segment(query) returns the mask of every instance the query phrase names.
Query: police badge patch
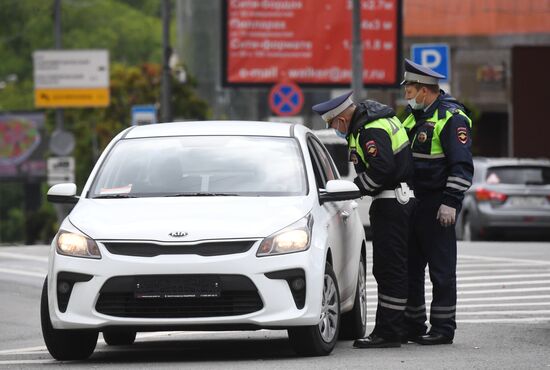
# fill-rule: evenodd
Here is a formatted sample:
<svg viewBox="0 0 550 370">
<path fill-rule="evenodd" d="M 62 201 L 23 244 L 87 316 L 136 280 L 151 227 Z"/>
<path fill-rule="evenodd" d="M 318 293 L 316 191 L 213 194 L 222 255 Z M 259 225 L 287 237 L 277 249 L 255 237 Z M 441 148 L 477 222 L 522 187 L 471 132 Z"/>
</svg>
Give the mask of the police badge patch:
<svg viewBox="0 0 550 370">
<path fill-rule="evenodd" d="M 418 133 L 417 139 L 419 143 L 423 143 L 426 142 L 427 138 L 427 133 L 424 131 L 422 131 Z"/>
<path fill-rule="evenodd" d="M 358 156 L 357 152 L 354 150 L 353 149 L 350 153 L 350 161 L 355 165 L 357 165 L 359 163 Z"/>
<path fill-rule="evenodd" d="M 376 144 L 374 140 L 369 140 L 365 145 L 367 155 L 371 157 L 375 157 L 377 155 L 378 151 Z"/>
<path fill-rule="evenodd" d="M 468 139 L 467 129 L 464 127 L 458 127 L 457 130 L 457 137 L 459 142 L 463 144 L 465 144 L 467 143 Z"/>
</svg>

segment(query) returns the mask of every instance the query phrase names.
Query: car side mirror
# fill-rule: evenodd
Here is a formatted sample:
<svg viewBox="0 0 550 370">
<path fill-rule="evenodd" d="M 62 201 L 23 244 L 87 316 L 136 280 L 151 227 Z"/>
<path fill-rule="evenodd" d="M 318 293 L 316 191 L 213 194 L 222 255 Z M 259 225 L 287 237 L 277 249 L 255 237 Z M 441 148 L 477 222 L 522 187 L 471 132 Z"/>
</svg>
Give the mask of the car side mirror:
<svg viewBox="0 0 550 370">
<path fill-rule="evenodd" d="M 48 191 L 47 196 L 48 201 L 55 203 L 61 203 L 76 204 L 80 198 L 76 194 L 77 186 L 73 183 L 63 183 L 57 184 L 52 186 Z"/>
<path fill-rule="evenodd" d="M 321 204 L 326 202 L 333 201 L 340 201 L 356 199 L 361 197 L 362 195 L 357 185 L 350 181 L 344 180 L 331 180 L 326 183 L 325 189 L 322 189 L 320 195 L 320 200 Z"/>
</svg>

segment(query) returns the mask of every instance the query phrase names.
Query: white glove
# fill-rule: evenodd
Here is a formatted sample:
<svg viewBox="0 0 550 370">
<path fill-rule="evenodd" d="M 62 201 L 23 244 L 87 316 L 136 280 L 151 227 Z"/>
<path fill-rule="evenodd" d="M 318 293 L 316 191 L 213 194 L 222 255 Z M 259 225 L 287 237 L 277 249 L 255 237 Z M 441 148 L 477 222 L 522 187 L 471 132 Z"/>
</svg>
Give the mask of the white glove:
<svg viewBox="0 0 550 370">
<path fill-rule="evenodd" d="M 445 227 L 450 226 L 455 224 L 456 218 L 456 209 L 443 204 L 442 204 L 439 209 L 437 213 L 437 218 L 442 226 Z"/>
</svg>

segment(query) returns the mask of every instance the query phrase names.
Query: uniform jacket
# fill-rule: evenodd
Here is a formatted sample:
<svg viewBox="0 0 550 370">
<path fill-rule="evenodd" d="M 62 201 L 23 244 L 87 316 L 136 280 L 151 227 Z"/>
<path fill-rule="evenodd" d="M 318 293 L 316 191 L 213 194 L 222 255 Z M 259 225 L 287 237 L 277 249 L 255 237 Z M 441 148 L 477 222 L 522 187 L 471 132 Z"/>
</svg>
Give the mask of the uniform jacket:
<svg viewBox="0 0 550 370">
<path fill-rule="evenodd" d="M 407 182 L 412 188 L 412 180 L 413 164 L 411 150 L 405 132 L 403 131 L 404 141 L 400 148 L 392 148 L 392 138 L 384 128 L 380 128 L 380 123 L 386 126 L 393 133 L 403 129 L 392 108 L 374 101 L 368 100 L 358 104 L 352 117 L 347 137 L 350 151 L 350 159 L 354 164 L 358 176 L 354 181 L 364 195 L 375 195 L 384 190 L 394 189 L 402 182 Z"/>
<path fill-rule="evenodd" d="M 473 174 L 473 164 L 471 150 L 471 121 L 467 116 L 465 107 L 451 96 L 442 91 L 434 103 L 425 110 L 411 110 L 409 105 L 407 112 L 407 117 L 403 123 L 408 133 L 414 159 L 414 182 L 415 194 L 420 197 L 436 192 L 443 192 L 443 198 L 442 203 L 456 209 L 460 208 L 465 192 L 471 185 Z"/>
</svg>

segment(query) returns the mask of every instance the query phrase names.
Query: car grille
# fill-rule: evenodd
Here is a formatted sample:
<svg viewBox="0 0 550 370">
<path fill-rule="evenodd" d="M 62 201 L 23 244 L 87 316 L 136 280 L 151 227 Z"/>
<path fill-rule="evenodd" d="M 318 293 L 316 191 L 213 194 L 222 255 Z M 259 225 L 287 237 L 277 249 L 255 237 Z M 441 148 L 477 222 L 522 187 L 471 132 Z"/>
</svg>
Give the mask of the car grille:
<svg viewBox="0 0 550 370">
<path fill-rule="evenodd" d="M 140 242 L 136 243 L 124 242 L 105 242 L 103 243 L 110 253 L 120 255 L 147 257 L 152 257 L 160 255 L 177 254 L 181 255 L 186 254 L 192 254 L 204 256 L 215 256 L 242 253 L 248 251 L 254 244 L 256 240 L 247 240 L 243 241 L 228 241 L 206 242 L 195 244 L 176 244 L 164 245 L 152 243 L 148 243 Z"/>
<path fill-rule="evenodd" d="M 149 275 L 145 276 L 123 276 L 111 278 L 105 283 L 100 291 L 100 295 L 96 305 L 97 312 L 116 317 L 152 318 L 187 318 L 232 316 L 248 314 L 263 309 L 263 304 L 256 287 L 250 279 L 241 275 Z M 201 276 L 218 279 L 220 287 L 219 296 L 213 297 L 143 298 L 136 297 L 135 286 L 144 278 L 154 282 L 156 280 L 170 284 L 171 279 L 180 283 L 182 278 L 196 279 Z"/>
</svg>

